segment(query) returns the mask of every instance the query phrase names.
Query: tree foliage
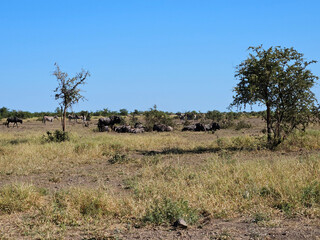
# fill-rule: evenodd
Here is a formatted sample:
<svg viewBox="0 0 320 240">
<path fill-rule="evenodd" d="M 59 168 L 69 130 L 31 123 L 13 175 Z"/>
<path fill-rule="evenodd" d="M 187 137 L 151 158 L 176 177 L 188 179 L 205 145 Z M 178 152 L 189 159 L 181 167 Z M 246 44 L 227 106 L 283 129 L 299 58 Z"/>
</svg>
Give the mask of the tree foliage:
<svg viewBox="0 0 320 240">
<path fill-rule="evenodd" d="M 85 84 L 85 80 L 90 76 L 89 72 L 82 69 L 82 71 L 71 78 L 69 78 L 67 73 L 61 71 L 59 66 L 56 62 L 55 65 L 56 69 L 53 74 L 57 79 L 58 83 L 58 87 L 54 90 L 55 94 L 55 99 L 56 99 L 63 110 L 63 119 L 62 128 L 64 132 L 66 128 L 66 117 L 67 109 L 71 107 L 72 107 L 73 104 L 77 103 L 81 100 L 85 100 L 85 98 L 81 95 L 79 85 L 81 85 Z"/>
<path fill-rule="evenodd" d="M 146 111 L 142 114 L 144 114 L 145 122 L 145 126 L 147 131 L 151 131 L 155 123 L 156 124 L 163 124 L 171 126 L 173 126 L 173 122 L 171 117 L 165 112 L 157 110 L 157 106 L 155 104 L 154 107 L 149 110 L 150 111 Z"/>
<path fill-rule="evenodd" d="M 246 60 L 236 67 L 236 71 L 235 76 L 239 81 L 234 90 L 235 94 L 233 102 L 230 106 L 236 106 L 238 107 L 257 104 L 266 106 L 266 117 L 268 137 L 268 143 L 279 144 L 285 136 L 289 134 L 295 129 L 304 129 L 312 119 L 312 112 L 315 107 L 315 96 L 311 89 L 318 78 L 307 67 L 317 61 L 307 61 L 303 58 L 303 54 L 298 52 L 294 48 L 271 47 L 265 50 L 262 46 L 248 48 L 251 52 Z"/>
</svg>

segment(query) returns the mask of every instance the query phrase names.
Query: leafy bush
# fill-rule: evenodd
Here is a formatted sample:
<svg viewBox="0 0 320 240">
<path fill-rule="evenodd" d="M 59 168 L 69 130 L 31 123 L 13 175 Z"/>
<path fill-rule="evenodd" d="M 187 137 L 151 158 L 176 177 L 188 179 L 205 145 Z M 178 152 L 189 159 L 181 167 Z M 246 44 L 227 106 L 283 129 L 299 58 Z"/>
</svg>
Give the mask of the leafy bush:
<svg viewBox="0 0 320 240">
<path fill-rule="evenodd" d="M 219 124 L 221 129 L 226 129 L 231 128 L 235 125 L 234 124 L 233 120 L 224 120 Z"/>
<path fill-rule="evenodd" d="M 320 204 L 320 183 L 316 181 L 317 182 L 312 183 L 304 188 L 302 192 L 301 200 L 304 206 L 309 207 L 313 206 L 315 204 Z"/>
<path fill-rule="evenodd" d="M 252 127 L 251 124 L 245 122 L 245 121 L 242 120 L 240 121 L 236 124 L 235 130 L 247 129 Z"/>
<path fill-rule="evenodd" d="M 47 131 L 47 136 L 44 136 L 44 140 L 47 142 L 60 142 L 69 141 L 70 139 L 68 132 L 64 132 L 60 130 L 55 130 L 53 133 L 49 131 Z"/>
<path fill-rule="evenodd" d="M 190 208 L 187 201 L 181 199 L 178 201 L 173 201 L 169 198 L 165 198 L 160 201 L 158 200 L 154 201 L 153 205 L 148 209 L 146 214 L 143 219 L 146 222 L 150 222 L 158 225 L 165 224 L 171 224 L 175 221 L 180 218 L 185 218 L 186 222 L 191 224 L 196 222 L 199 218 L 198 211 L 194 209 Z"/>
<path fill-rule="evenodd" d="M 206 113 L 206 117 L 207 119 L 211 119 L 211 120 L 219 122 L 220 121 L 223 119 L 223 113 L 220 112 L 216 110 L 212 110 L 214 111 L 209 111 Z"/>
<path fill-rule="evenodd" d="M 174 126 L 173 121 L 168 114 L 162 111 L 157 110 L 155 105 L 155 107 L 150 109 L 149 111 L 145 111 L 144 113 L 145 121 L 145 127 L 146 131 L 152 131 L 154 125 L 157 124 L 163 124 L 171 126 Z"/>
</svg>

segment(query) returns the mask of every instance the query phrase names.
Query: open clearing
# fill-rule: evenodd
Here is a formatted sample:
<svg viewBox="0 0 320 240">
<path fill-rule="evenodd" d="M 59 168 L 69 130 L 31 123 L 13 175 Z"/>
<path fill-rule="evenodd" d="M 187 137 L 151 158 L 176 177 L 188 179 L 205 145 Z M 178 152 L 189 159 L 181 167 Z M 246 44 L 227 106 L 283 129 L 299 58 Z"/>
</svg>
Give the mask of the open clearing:
<svg viewBox="0 0 320 240">
<path fill-rule="evenodd" d="M 231 129 L 223 129 L 215 133 L 195 132 L 183 132 L 131 134 L 104 133 L 94 132 L 95 125 L 86 128 L 79 124 L 68 125 L 68 129 L 71 133 L 71 141 L 63 143 L 48 143 L 43 138 L 47 131 L 61 128 L 58 121 L 45 125 L 38 121 L 28 119 L 19 129 L 0 126 L 0 239 L 7 239 L 320 239 L 320 153 L 320 133 L 317 126 L 302 134 L 297 134 L 286 141 L 274 151 L 267 150 L 260 146 L 263 123 L 259 118 L 245 119 L 252 124 L 251 128 L 238 131 Z M 190 226 L 186 229 L 176 229 L 171 224 L 179 217 L 183 217 Z"/>
</svg>

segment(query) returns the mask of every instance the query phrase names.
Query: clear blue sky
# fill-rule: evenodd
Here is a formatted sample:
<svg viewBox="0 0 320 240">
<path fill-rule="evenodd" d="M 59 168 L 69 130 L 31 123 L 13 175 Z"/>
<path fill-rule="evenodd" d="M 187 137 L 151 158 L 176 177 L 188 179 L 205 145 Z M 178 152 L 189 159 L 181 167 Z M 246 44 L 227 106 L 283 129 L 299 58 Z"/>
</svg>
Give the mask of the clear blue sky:
<svg viewBox="0 0 320 240">
<path fill-rule="evenodd" d="M 46 0 L 30 1 L 0 0 L 0 7 L 0 73 L 0 107 L 5 106 L 11 109 L 34 111 L 52 111 L 58 106 L 53 96 L 53 90 L 57 84 L 56 79 L 51 75 L 54 70 L 54 62 L 58 63 L 62 69 L 72 75 L 83 68 L 89 70 L 92 75 L 84 89 L 84 94 L 88 101 L 77 104 L 73 110 L 96 110 L 106 108 L 117 111 L 121 108 L 145 110 L 156 104 L 159 109 L 167 111 L 184 111 L 191 110 L 204 111 L 216 109 L 224 112 L 232 100 L 232 89 L 236 83 L 234 77 L 235 67 L 248 56 L 247 47 L 262 44 L 266 47 L 274 45 L 293 47 L 304 54 L 307 59 L 320 60 L 320 1 L 284 0 L 244 1 L 184 0 L 115 0 L 111 1 L 91 0 Z M 320 62 L 310 68 L 316 75 L 320 76 Z M 320 85 L 313 90 L 320 96 Z"/>
</svg>

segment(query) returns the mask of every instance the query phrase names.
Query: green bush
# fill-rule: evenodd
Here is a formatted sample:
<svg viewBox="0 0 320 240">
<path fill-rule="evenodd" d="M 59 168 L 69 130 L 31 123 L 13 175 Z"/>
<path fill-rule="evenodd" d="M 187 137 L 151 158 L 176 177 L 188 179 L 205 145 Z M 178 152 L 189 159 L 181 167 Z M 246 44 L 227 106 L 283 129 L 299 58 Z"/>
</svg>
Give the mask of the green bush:
<svg viewBox="0 0 320 240">
<path fill-rule="evenodd" d="M 64 132 L 60 130 L 55 130 L 53 133 L 49 131 L 47 131 L 47 136 L 44 136 L 44 140 L 47 142 L 60 142 L 69 141 L 70 139 L 68 132 Z"/>
<path fill-rule="evenodd" d="M 316 204 L 320 204 L 320 183 L 316 181 L 317 182 L 312 183 L 304 188 L 302 191 L 302 193 L 301 200 L 304 206 L 309 207 L 310 207 Z"/>
<path fill-rule="evenodd" d="M 245 122 L 245 121 L 242 120 L 240 121 L 236 124 L 235 130 L 247 129 L 252 127 L 251 124 Z"/>
<path fill-rule="evenodd" d="M 146 131 L 152 131 L 154 125 L 157 124 L 163 124 L 174 127 L 173 126 L 173 119 L 166 113 L 162 111 L 157 110 L 155 105 L 155 107 L 150 109 L 149 111 L 145 111 L 144 113 L 145 121 L 145 127 Z"/>
<path fill-rule="evenodd" d="M 168 198 L 164 198 L 163 200 L 158 200 L 154 201 L 152 206 L 148 209 L 146 214 L 143 219 L 146 222 L 150 222 L 158 225 L 165 224 L 170 224 L 174 223 L 177 219 L 181 218 L 185 219 L 187 223 L 191 224 L 196 223 L 199 217 L 198 211 L 194 209 L 190 208 L 187 201 L 181 199 L 178 201 L 174 201 Z"/>
</svg>

